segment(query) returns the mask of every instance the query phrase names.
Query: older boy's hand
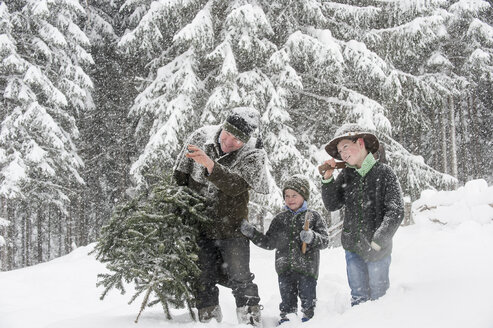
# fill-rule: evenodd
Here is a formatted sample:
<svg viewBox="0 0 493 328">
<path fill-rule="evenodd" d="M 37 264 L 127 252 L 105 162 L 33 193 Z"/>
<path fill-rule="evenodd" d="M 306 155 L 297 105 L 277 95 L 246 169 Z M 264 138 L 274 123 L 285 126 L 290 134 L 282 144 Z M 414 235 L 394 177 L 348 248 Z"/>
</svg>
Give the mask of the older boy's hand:
<svg viewBox="0 0 493 328">
<path fill-rule="evenodd" d="M 314 237 L 314 234 L 312 230 L 310 229 L 308 230 L 302 230 L 300 233 L 300 237 L 301 241 L 307 243 L 305 244 L 309 244 L 313 241 Z"/>
<path fill-rule="evenodd" d="M 335 168 L 336 164 L 336 163 L 335 159 L 331 158 L 331 159 L 324 162 L 323 164 L 329 164 L 329 165 L 331 168 L 325 171 L 323 176 L 324 180 L 327 180 L 331 178 Z"/>
<path fill-rule="evenodd" d="M 240 231 L 241 229 L 242 234 L 249 238 L 252 238 L 254 234 L 255 227 L 250 223 L 244 219 L 241 224 Z"/>
</svg>

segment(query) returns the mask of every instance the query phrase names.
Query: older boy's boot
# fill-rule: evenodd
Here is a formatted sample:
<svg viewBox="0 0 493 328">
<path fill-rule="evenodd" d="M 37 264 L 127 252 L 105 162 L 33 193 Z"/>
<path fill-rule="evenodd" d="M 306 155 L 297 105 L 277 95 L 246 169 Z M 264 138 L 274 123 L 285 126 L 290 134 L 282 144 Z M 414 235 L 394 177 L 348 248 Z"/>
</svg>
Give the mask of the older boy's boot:
<svg viewBox="0 0 493 328">
<path fill-rule="evenodd" d="M 222 313 L 221 309 L 219 305 L 215 305 L 203 308 L 202 308 L 198 310 L 199 320 L 199 321 L 203 323 L 208 323 L 213 317 L 219 324 L 222 320 Z"/>
<path fill-rule="evenodd" d="M 237 310 L 237 315 L 239 324 L 246 324 L 261 328 L 262 327 L 261 314 L 261 306 L 259 305 L 255 305 L 251 306 L 246 306 L 238 307 Z"/>
</svg>

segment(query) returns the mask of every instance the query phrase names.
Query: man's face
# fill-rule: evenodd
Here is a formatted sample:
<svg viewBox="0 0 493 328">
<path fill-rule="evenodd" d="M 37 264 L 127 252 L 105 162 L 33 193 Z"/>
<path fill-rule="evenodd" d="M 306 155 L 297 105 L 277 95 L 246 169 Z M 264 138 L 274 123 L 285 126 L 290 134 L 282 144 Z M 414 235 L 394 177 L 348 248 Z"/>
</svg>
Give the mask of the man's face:
<svg viewBox="0 0 493 328">
<path fill-rule="evenodd" d="M 359 168 L 364 160 L 367 154 L 366 149 L 364 145 L 364 141 L 361 137 L 356 140 L 344 139 L 340 141 L 337 145 L 337 150 L 340 155 L 342 160 L 351 165 L 355 166 Z"/>
<path fill-rule="evenodd" d="M 229 153 L 237 150 L 243 147 L 244 143 L 238 139 L 233 135 L 225 130 L 222 130 L 219 137 L 220 139 L 221 150 L 225 153 Z"/>
</svg>

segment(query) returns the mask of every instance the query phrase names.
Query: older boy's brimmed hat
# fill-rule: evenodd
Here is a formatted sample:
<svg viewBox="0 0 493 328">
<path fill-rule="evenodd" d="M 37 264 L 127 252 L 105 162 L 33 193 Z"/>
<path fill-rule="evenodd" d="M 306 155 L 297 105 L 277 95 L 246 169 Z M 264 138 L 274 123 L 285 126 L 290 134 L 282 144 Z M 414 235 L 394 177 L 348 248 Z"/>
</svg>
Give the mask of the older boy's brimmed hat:
<svg viewBox="0 0 493 328">
<path fill-rule="evenodd" d="M 284 193 L 286 189 L 290 189 L 295 191 L 299 193 L 304 199 L 304 200 L 308 201 L 310 194 L 310 187 L 309 182 L 304 176 L 299 174 L 295 174 L 285 181 L 283 185 L 283 196 L 284 198 Z"/>
<path fill-rule="evenodd" d="M 236 107 L 231 110 L 228 116 L 222 126 L 222 128 L 236 137 L 236 138 L 245 143 L 249 140 L 253 131 L 258 127 L 260 119 L 260 114 L 256 109 L 249 107 Z"/>
<path fill-rule="evenodd" d="M 378 151 L 379 147 L 379 142 L 377 137 L 372 133 L 364 129 L 360 125 L 353 123 L 348 123 L 341 126 L 335 133 L 333 138 L 325 147 L 326 152 L 332 157 L 339 160 L 342 160 L 340 155 L 337 149 L 337 145 L 341 140 L 346 139 L 352 139 L 363 138 L 365 141 L 365 146 L 369 152 L 374 153 Z"/>
</svg>

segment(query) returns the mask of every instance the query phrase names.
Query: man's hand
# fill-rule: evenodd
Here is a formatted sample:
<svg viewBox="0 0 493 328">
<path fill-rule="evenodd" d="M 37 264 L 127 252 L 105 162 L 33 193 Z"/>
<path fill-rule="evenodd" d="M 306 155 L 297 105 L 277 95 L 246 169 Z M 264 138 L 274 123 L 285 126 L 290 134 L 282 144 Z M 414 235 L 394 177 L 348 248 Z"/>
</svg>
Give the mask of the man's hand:
<svg viewBox="0 0 493 328">
<path fill-rule="evenodd" d="M 194 145 L 188 145 L 187 148 L 189 152 L 185 154 L 186 157 L 192 159 L 199 164 L 204 166 L 207 170 L 209 174 L 211 174 L 214 166 L 214 162 L 203 150 L 198 147 Z"/>
</svg>

